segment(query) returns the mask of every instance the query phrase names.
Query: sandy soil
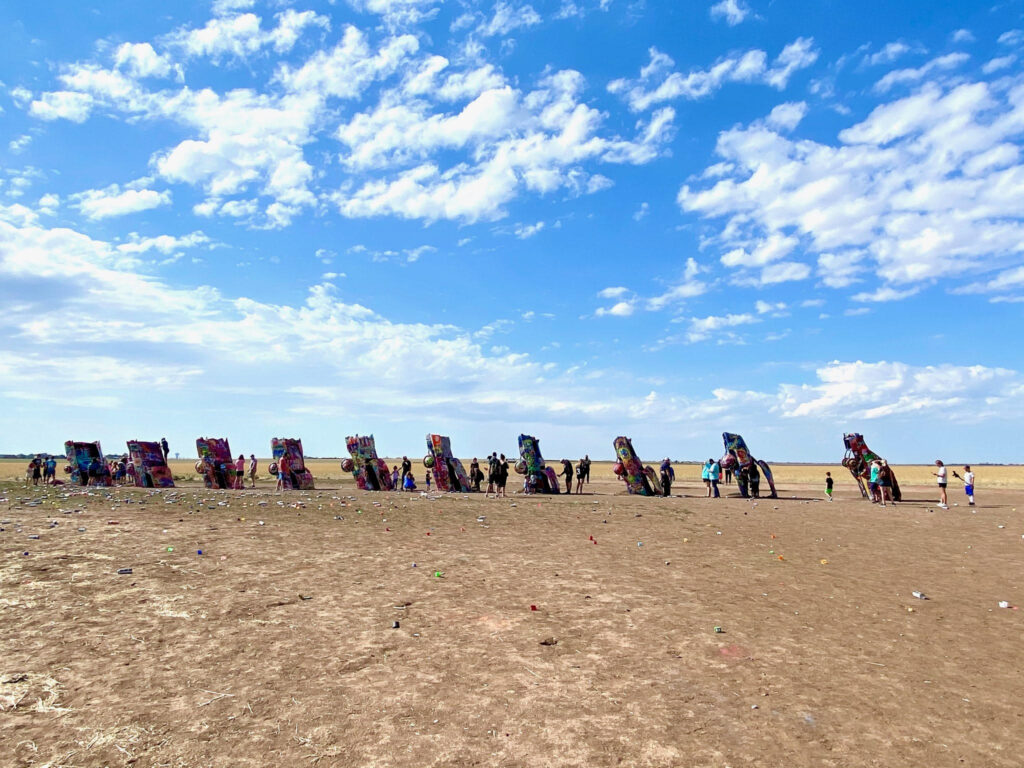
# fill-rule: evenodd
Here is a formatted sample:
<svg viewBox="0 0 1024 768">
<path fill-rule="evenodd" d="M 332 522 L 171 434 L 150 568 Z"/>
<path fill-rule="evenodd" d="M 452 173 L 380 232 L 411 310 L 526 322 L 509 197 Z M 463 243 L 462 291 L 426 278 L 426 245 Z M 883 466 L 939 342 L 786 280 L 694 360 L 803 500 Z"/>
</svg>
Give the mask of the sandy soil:
<svg viewBox="0 0 1024 768">
<path fill-rule="evenodd" d="M 832 505 L 817 499 L 819 486 L 788 485 L 781 500 L 699 499 L 697 485 L 676 486 L 685 497 L 650 499 L 625 496 L 615 481 L 595 480 L 587 496 L 488 498 L 358 493 L 349 482 L 306 493 L 178 491 L 38 489 L 0 483 L 0 765 L 7 766 L 492 766 L 1019 766 L 1024 748 L 1024 686 L 1018 674 L 1022 614 L 997 602 L 1023 603 L 1024 492 L 984 490 L 977 508 L 936 509 L 931 487 L 904 488 L 910 502 L 882 510 L 844 492 Z"/>
</svg>

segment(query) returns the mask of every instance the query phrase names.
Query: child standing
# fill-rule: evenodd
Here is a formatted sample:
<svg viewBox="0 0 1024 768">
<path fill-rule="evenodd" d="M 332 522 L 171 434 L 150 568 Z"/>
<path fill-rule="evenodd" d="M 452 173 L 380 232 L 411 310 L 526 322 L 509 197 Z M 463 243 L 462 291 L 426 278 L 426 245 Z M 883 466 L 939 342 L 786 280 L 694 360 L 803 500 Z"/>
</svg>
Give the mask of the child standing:
<svg viewBox="0 0 1024 768">
<path fill-rule="evenodd" d="M 427 492 L 431 491 L 431 484 L 432 480 L 431 476 L 431 472 L 428 471 L 425 476 L 425 481 Z"/>
<path fill-rule="evenodd" d="M 965 465 L 964 468 L 964 474 L 961 478 L 954 470 L 953 474 L 955 478 L 961 479 L 964 484 L 965 492 L 968 498 L 969 506 L 975 506 L 974 493 L 974 482 L 975 476 L 969 465 Z"/>
<path fill-rule="evenodd" d="M 833 479 L 830 472 L 826 472 L 826 477 L 825 481 L 826 487 L 825 491 L 828 501 L 831 502 L 833 501 Z"/>
</svg>

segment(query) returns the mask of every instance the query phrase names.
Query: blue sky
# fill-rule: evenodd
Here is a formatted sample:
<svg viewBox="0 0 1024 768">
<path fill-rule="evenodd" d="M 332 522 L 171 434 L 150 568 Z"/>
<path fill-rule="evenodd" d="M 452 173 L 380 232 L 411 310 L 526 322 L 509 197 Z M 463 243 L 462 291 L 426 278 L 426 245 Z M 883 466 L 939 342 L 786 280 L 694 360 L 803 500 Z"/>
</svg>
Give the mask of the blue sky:
<svg viewBox="0 0 1024 768">
<path fill-rule="evenodd" d="M 197 435 L 227 435 L 237 451 L 266 453 L 271 436 L 300 436 L 311 455 L 339 455 L 347 434 L 374 432 L 383 453 L 418 453 L 428 430 L 450 434 L 460 455 L 513 449 L 520 430 L 539 435 L 547 455 L 610 456 L 615 435 L 630 434 L 643 458 L 719 455 L 722 431 L 742 432 L 755 455 L 781 460 L 832 460 L 841 456 L 843 431 L 862 431 L 874 449 L 897 461 L 1017 461 L 1021 450 L 1007 435 L 1024 427 L 1021 345 L 1014 338 L 1024 300 L 1024 3 L 722 2 L 339 0 L 333 2 L 219 1 L 152 5 L 124 2 L 65 4 L 57 25 L 49 8 L 20 2 L 0 8 L 0 267 L 0 452 L 58 449 L 65 439 L 100 439 L 114 451 L 128 438 L 167 437 L 187 457 Z"/>
</svg>

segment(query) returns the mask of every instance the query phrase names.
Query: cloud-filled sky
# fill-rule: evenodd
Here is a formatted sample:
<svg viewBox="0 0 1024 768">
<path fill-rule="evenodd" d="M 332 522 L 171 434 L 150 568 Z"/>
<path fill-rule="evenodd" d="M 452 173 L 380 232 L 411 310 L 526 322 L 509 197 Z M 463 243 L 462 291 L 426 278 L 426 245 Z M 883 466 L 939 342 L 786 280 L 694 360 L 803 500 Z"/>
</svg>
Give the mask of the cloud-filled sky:
<svg viewBox="0 0 1024 768">
<path fill-rule="evenodd" d="M 267 453 L 271 436 L 301 436 L 310 455 L 340 455 L 346 434 L 375 432 L 381 453 L 420 455 L 427 431 L 451 434 L 456 453 L 514 452 L 520 430 L 539 435 L 547 456 L 610 456 L 612 438 L 627 433 L 645 459 L 719 456 L 722 431 L 741 431 L 756 455 L 778 460 L 837 460 L 843 431 L 863 431 L 871 447 L 896 461 L 1020 461 L 1024 416 L 1024 345 L 1016 339 L 1024 302 L 1024 1 L 994 3 L 591 0 L 335 0 L 219 0 L 155 5 L 124 2 L 64 4 L 58 24 L 48 8 L 18 3 L 0 11 L 0 355 L 0 452 L 57 451 L 65 439 L 101 439 L 109 452 L 123 450 L 125 439 L 169 437 L 173 450 L 192 457 L 196 435 L 227 435 L 236 451 Z"/>
</svg>

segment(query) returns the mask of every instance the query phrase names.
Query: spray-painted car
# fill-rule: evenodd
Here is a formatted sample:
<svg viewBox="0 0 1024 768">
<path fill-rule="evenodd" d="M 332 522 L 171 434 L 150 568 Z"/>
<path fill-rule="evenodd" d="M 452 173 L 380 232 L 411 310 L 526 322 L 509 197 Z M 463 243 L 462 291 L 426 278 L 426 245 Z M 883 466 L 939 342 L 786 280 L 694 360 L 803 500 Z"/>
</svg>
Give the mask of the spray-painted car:
<svg viewBox="0 0 1024 768">
<path fill-rule="evenodd" d="M 424 465 L 433 473 L 437 491 L 470 492 L 472 487 L 469 478 L 459 459 L 455 458 L 452 453 L 449 437 L 429 433 L 426 438 L 428 452 L 423 460 Z"/>
<path fill-rule="evenodd" d="M 83 486 L 91 484 L 95 486 L 112 486 L 112 480 L 109 469 L 103 455 L 99 441 L 89 442 L 65 441 L 65 453 L 67 461 L 64 471 L 69 475 L 72 483 Z"/>
<path fill-rule="evenodd" d="M 234 462 L 227 438 L 205 438 L 201 437 L 196 440 L 197 451 L 199 458 L 195 465 L 196 472 L 203 476 L 205 487 L 213 489 L 229 489 L 234 487 Z"/>
<path fill-rule="evenodd" d="M 663 490 L 658 476 L 653 467 L 643 465 L 633 447 L 630 438 L 621 436 L 612 441 L 617 458 L 613 468 L 614 473 L 625 481 L 628 493 L 647 496 L 663 496 Z"/>
<path fill-rule="evenodd" d="M 391 475 L 386 462 L 378 457 L 373 436 L 361 436 L 357 435 L 346 437 L 346 446 L 351 458 L 346 458 L 341 461 L 341 466 L 344 471 L 352 473 L 359 488 L 363 490 L 374 491 L 386 491 L 395 490 Z"/>
<path fill-rule="evenodd" d="M 777 498 L 777 493 L 771 468 L 765 461 L 754 459 L 750 453 L 742 436 L 738 434 L 725 432 L 723 438 L 725 453 L 719 462 L 723 470 L 732 470 L 737 478 L 737 486 L 742 497 L 747 498 L 751 495 L 751 486 L 755 477 L 759 487 L 759 474 L 767 481 L 770 491 L 770 498 Z"/>
<path fill-rule="evenodd" d="M 869 498 L 868 485 L 870 477 L 871 463 L 878 461 L 883 461 L 882 457 L 870 450 L 866 444 L 862 434 L 856 433 L 846 433 L 843 438 L 846 451 L 842 463 L 851 473 L 857 483 L 863 498 Z M 895 474 L 890 466 L 892 497 L 894 501 L 902 501 L 902 496 Z"/>
<path fill-rule="evenodd" d="M 279 469 L 282 457 L 287 455 L 288 459 L 286 463 L 288 470 L 285 474 L 282 486 L 284 490 L 314 490 L 314 479 L 311 473 L 305 466 L 302 444 L 300 439 L 274 437 L 271 442 L 273 460 L 267 469 L 276 480 L 279 474 Z"/>
<path fill-rule="evenodd" d="M 147 441 L 129 440 L 127 445 L 130 458 L 135 467 L 138 479 L 138 484 L 143 487 L 156 488 L 165 488 L 174 487 L 173 476 L 167 463 L 160 443 Z"/>
<path fill-rule="evenodd" d="M 519 444 L 520 458 L 514 465 L 514 469 L 518 474 L 526 476 L 531 475 L 536 478 L 536 489 L 537 493 L 560 494 L 560 489 L 557 474 L 553 468 L 547 466 L 541 454 L 538 438 L 530 435 L 521 434 L 518 440 Z"/>
</svg>

